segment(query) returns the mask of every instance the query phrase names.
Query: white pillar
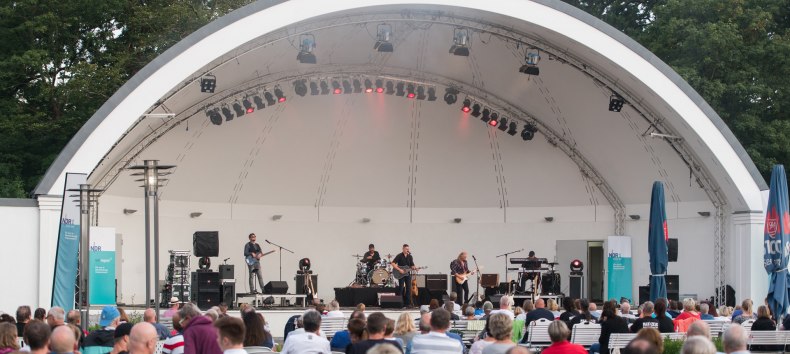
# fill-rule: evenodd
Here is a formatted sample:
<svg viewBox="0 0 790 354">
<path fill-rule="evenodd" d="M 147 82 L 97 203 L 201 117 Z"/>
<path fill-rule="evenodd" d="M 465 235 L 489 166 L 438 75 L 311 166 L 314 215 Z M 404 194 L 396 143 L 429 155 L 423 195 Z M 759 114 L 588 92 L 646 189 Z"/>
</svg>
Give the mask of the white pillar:
<svg viewBox="0 0 790 354">
<path fill-rule="evenodd" d="M 38 277 L 38 302 L 37 306 L 47 308 L 51 306 L 54 270 L 55 261 L 62 203 L 62 196 L 55 196 L 46 195 L 38 197 L 39 211 L 39 256 L 37 273 Z"/>
<path fill-rule="evenodd" d="M 727 270 L 735 277 L 733 286 L 736 292 L 736 304 L 749 297 L 756 304 L 763 304 L 768 288 L 768 276 L 763 265 L 763 245 L 764 213 L 760 212 L 750 212 L 732 214 L 733 234 L 726 246 L 732 248 L 730 252 L 725 253 L 733 257 L 732 268 Z"/>
</svg>

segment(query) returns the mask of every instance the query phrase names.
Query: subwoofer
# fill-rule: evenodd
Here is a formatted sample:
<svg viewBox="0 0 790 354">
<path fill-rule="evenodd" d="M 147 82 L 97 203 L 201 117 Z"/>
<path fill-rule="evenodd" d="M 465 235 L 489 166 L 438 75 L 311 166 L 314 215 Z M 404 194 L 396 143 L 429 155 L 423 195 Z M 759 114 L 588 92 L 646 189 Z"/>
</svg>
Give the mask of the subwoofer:
<svg viewBox="0 0 790 354">
<path fill-rule="evenodd" d="M 201 310 L 206 310 L 214 306 L 216 306 L 221 302 L 221 298 L 219 274 L 218 272 L 192 272 L 192 282 L 191 287 L 193 299 Z"/>
<path fill-rule="evenodd" d="M 399 308 L 397 309 L 403 308 L 403 300 L 402 296 L 398 295 L 381 295 L 379 300 L 381 304 L 379 304 L 381 308 Z"/>
<path fill-rule="evenodd" d="M 218 257 L 218 231 L 198 231 L 193 234 L 193 252 L 196 257 Z"/>
</svg>

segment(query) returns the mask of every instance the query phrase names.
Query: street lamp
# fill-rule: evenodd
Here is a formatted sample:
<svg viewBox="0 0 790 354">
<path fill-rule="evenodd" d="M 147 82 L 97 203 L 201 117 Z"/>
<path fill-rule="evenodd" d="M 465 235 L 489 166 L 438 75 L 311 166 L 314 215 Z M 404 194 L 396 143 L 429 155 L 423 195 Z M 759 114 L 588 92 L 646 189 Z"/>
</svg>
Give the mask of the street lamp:
<svg viewBox="0 0 790 354">
<path fill-rule="evenodd" d="M 150 217 L 151 217 L 149 196 L 153 198 L 153 222 L 154 244 L 154 275 L 155 291 L 154 298 L 156 319 L 159 320 L 160 301 L 156 301 L 160 293 L 159 274 L 159 233 L 158 188 L 160 183 L 167 180 L 160 177 L 170 174 L 172 172 L 160 172 L 174 168 L 174 165 L 158 165 L 158 160 L 144 160 L 144 165 L 131 166 L 129 169 L 134 170 L 142 170 L 142 172 L 133 173 L 132 176 L 142 176 L 143 178 L 134 181 L 143 182 L 145 201 L 145 241 L 146 263 L 146 306 L 148 306 L 151 298 L 150 286 L 151 282 L 150 255 L 150 234 L 151 228 Z"/>
<path fill-rule="evenodd" d="M 78 308 L 81 313 L 82 323 L 88 324 L 90 307 L 89 288 L 89 277 L 90 231 L 90 223 L 91 205 L 97 199 L 97 194 L 104 190 L 98 189 L 92 189 L 89 184 L 80 184 L 80 189 L 68 189 L 69 192 L 79 192 L 79 194 L 69 195 L 69 197 L 79 197 L 78 201 L 80 210 L 80 231 L 79 254 L 79 291 L 77 295 Z M 85 305 L 83 312 L 83 301 Z"/>
</svg>

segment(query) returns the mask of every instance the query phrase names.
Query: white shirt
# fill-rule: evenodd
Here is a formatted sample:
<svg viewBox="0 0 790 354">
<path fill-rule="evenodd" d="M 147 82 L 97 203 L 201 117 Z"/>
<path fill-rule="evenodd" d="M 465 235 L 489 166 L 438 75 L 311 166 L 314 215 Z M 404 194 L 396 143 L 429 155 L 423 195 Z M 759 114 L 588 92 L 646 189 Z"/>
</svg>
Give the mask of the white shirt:
<svg viewBox="0 0 790 354">
<path fill-rule="evenodd" d="M 453 313 L 459 316 L 460 318 L 462 315 L 461 310 L 461 306 L 457 303 L 454 303 L 454 308 Z"/>
<path fill-rule="evenodd" d="M 305 332 L 304 328 L 298 328 L 288 334 L 288 337 L 289 339 L 292 334 L 304 334 Z M 320 328 L 319 330 L 319 335 L 328 340 L 328 339 L 327 335 L 323 332 L 320 331 Z"/>
<path fill-rule="evenodd" d="M 330 342 L 325 338 L 314 333 L 300 333 L 294 334 L 292 331 L 288 336 L 283 346 L 281 353 L 286 354 L 317 353 L 315 354 L 331 354 Z"/>
<path fill-rule="evenodd" d="M 520 314 L 514 318 L 517 320 L 526 320 L 526 313 L 522 313 Z"/>
<path fill-rule="evenodd" d="M 330 311 L 323 317 L 328 318 L 336 318 L 340 317 L 340 318 L 344 317 L 344 316 L 343 312 L 339 310 L 334 310 L 336 311 Z"/>
<path fill-rule="evenodd" d="M 464 349 L 461 344 L 457 339 L 451 338 L 444 333 L 430 332 L 423 335 L 417 335 L 412 339 L 410 354 L 428 354 L 445 353 L 462 354 Z"/>
<path fill-rule="evenodd" d="M 499 310 L 495 310 L 491 311 L 490 315 L 493 315 L 498 313 L 502 313 L 506 314 L 511 318 L 509 319 L 514 319 L 515 317 L 514 312 L 508 309 L 497 309 Z"/>
<path fill-rule="evenodd" d="M 228 349 L 223 352 L 223 354 L 247 354 L 246 350 L 237 348 L 231 348 L 233 349 Z"/>
</svg>

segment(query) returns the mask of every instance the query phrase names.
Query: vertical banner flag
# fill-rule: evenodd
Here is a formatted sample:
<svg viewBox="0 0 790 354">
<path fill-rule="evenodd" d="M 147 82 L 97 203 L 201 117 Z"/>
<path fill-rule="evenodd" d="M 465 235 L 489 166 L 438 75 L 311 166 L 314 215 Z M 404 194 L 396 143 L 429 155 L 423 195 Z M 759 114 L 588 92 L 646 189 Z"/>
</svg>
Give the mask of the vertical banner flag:
<svg viewBox="0 0 790 354">
<path fill-rule="evenodd" d="M 769 277 L 769 286 L 767 300 L 774 318 L 781 319 L 783 315 L 787 313 L 790 306 L 790 275 L 787 268 L 790 261 L 790 215 L 786 174 L 783 165 L 775 165 L 772 171 L 764 230 L 764 265 Z"/>
<path fill-rule="evenodd" d="M 98 305 L 116 305 L 116 290 L 115 277 L 116 273 L 115 244 L 115 228 L 103 227 L 90 227 L 89 266 L 88 272 L 89 280 L 89 294 L 91 306 Z"/>
<path fill-rule="evenodd" d="M 608 267 L 607 281 L 608 289 L 608 299 L 615 299 L 619 301 L 620 297 L 632 300 L 632 280 L 631 237 L 625 236 L 609 236 L 607 240 L 608 255 L 607 259 Z"/>
<path fill-rule="evenodd" d="M 80 222 L 79 197 L 69 197 L 78 192 L 68 192 L 69 189 L 79 189 L 80 184 L 85 184 L 87 180 L 87 174 L 66 173 L 63 195 L 55 265 L 53 283 L 51 306 L 60 306 L 67 312 L 74 308 L 75 302 L 75 293 L 77 282 L 80 236 Z"/>
</svg>

